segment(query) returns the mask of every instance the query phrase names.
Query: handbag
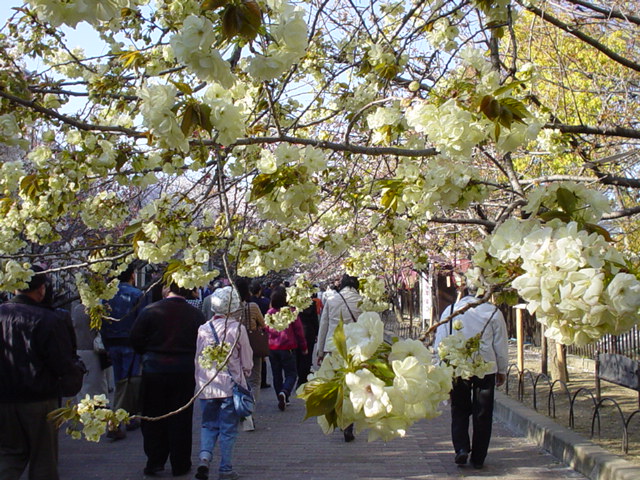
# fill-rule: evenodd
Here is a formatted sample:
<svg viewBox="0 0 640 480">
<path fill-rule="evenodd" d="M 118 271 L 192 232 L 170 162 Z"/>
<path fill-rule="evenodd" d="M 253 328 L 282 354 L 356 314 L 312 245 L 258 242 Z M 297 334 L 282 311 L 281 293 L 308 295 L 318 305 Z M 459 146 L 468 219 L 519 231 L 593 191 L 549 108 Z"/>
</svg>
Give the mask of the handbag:
<svg viewBox="0 0 640 480">
<path fill-rule="evenodd" d="M 139 375 L 132 375 L 133 371 L 133 367 L 135 363 L 135 357 L 133 358 L 129 367 L 128 376 L 116 382 L 114 397 L 114 409 L 123 409 L 132 415 L 140 413 L 142 408 L 141 386 L 142 382 L 142 377 Z"/>
<path fill-rule="evenodd" d="M 88 371 L 85 364 L 80 357 L 74 356 L 72 363 L 72 368 L 60 377 L 59 381 L 61 396 L 64 397 L 72 397 L 78 394 L 82 388 L 83 384 L 84 376 Z"/>
<path fill-rule="evenodd" d="M 268 333 L 257 324 L 255 330 L 250 330 L 250 312 L 249 305 L 247 302 L 243 314 L 243 324 L 247 330 L 249 340 L 254 356 L 263 358 L 269 356 L 269 344 Z"/>
<path fill-rule="evenodd" d="M 227 371 L 234 385 L 233 388 L 232 393 L 234 408 L 237 415 L 242 419 L 251 415 L 255 407 L 255 401 L 249 385 L 248 383 L 246 388 L 235 381 L 227 363 Z M 214 336 L 216 343 L 220 344 L 219 338 L 211 322 L 208 322 Z"/>
</svg>

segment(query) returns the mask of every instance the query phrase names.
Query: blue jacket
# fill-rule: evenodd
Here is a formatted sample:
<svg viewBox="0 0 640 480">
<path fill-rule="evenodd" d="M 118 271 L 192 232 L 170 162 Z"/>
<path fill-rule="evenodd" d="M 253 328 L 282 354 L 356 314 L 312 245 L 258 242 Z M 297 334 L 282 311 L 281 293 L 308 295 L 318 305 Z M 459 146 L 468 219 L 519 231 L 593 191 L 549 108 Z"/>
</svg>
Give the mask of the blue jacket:
<svg viewBox="0 0 640 480">
<path fill-rule="evenodd" d="M 104 339 L 128 339 L 133 324 L 139 313 L 146 304 L 142 291 L 128 283 L 120 282 L 117 293 L 108 303 L 110 310 L 109 316 L 120 321 L 104 321 L 102 327 L 101 332 Z"/>
</svg>

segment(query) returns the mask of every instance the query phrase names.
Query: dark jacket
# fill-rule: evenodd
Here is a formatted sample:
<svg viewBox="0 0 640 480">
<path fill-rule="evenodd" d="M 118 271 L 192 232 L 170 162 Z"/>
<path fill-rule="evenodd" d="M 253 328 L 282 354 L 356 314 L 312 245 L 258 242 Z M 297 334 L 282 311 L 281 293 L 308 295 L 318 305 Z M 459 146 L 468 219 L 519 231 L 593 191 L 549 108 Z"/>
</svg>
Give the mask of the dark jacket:
<svg viewBox="0 0 640 480">
<path fill-rule="evenodd" d="M 125 282 L 121 282 L 118 287 L 118 292 L 108 303 L 110 310 L 109 316 L 119 321 L 104 321 L 101 330 L 102 336 L 105 344 L 126 344 L 133 324 L 136 318 L 145 305 L 145 301 L 143 292 L 130 284 Z"/>
<path fill-rule="evenodd" d="M 24 295 L 18 295 L 9 301 L 0 305 L 0 403 L 12 402 L 25 403 L 57 398 L 61 395 L 59 378 L 64 374 L 74 369 L 74 353 L 67 325 L 57 313 Z"/>
<path fill-rule="evenodd" d="M 170 297 L 154 303 L 143 309 L 132 328 L 130 338 L 131 344 L 136 352 L 143 355 L 143 373 L 151 373 L 194 372 L 195 366 L 194 362 L 198 329 L 205 321 L 203 313 L 198 309 L 188 304 L 184 298 L 178 297 Z"/>
</svg>

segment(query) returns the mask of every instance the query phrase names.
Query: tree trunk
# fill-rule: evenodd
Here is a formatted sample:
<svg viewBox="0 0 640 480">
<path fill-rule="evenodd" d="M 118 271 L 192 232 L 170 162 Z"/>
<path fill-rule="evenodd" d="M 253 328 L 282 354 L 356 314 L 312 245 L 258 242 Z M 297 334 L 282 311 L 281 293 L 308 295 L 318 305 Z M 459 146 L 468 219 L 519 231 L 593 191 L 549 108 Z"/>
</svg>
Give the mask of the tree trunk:
<svg viewBox="0 0 640 480">
<path fill-rule="evenodd" d="M 549 366 L 552 380 L 560 380 L 566 383 L 568 382 L 569 378 L 566 359 L 566 346 L 563 345 L 551 339 L 547 339 L 548 343 L 548 350 L 550 357 Z"/>
</svg>

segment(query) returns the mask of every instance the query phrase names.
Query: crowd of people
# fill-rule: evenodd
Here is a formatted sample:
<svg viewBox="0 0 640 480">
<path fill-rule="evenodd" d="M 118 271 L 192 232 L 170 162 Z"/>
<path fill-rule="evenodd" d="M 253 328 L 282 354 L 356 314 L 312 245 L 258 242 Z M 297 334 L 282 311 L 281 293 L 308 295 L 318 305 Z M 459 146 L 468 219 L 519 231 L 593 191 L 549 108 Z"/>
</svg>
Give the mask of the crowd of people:
<svg viewBox="0 0 640 480">
<path fill-rule="evenodd" d="M 137 376 L 140 380 L 140 407 L 128 413 L 142 415 L 143 421 L 110 426 L 107 436 L 114 441 L 126 438 L 126 429 L 142 428 L 143 446 L 147 461 L 143 472 L 151 477 L 169 466 L 174 477 L 192 471 L 192 434 L 194 393 L 199 401 L 201 416 L 200 444 L 195 479 L 208 480 L 216 444 L 219 448 L 218 478 L 238 479 L 232 463 L 233 451 L 240 425 L 248 432 L 257 429 L 253 416 L 239 417 L 233 402 L 234 385 L 250 388 L 257 406 L 261 389 L 270 388 L 266 375 L 266 359 L 270 365 L 273 391 L 280 411 L 285 411 L 296 388 L 305 383 L 312 369 L 334 352 L 333 333 L 339 322 L 354 323 L 361 313 L 358 279 L 348 275 L 313 295 L 308 306 L 282 331 L 268 327 L 264 316 L 289 308 L 285 281 L 266 285 L 243 278 L 217 280 L 203 289 L 189 290 L 174 284 L 165 286 L 162 299 L 152 302 L 135 284 L 135 271 L 131 268 L 120 274 L 118 292 L 108 303 L 108 315 L 99 331 L 89 329 L 89 319 L 82 304 L 73 308 L 68 316 L 51 308 L 46 299 L 51 289 L 43 270 L 34 266 L 35 274 L 25 290 L 17 291 L 12 299 L 0 305 L 0 345 L 5 353 L 11 344 L 11 355 L 0 356 L 0 422 L 0 479 L 18 480 L 28 466 L 30 480 L 57 480 L 57 433 L 46 415 L 59 405 L 63 396 L 105 395 L 114 397 L 113 409 L 121 408 L 127 382 Z M 470 455 L 473 466 L 482 467 L 490 439 L 494 387 L 504 381 L 506 362 L 506 330 L 503 317 L 495 307 L 486 304 L 470 309 L 459 317 L 470 337 L 482 331 L 482 355 L 496 364 L 495 371 L 481 379 L 455 380 L 451 395 L 455 462 L 463 466 Z M 231 346 L 224 369 L 198 361 L 206 348 L 226 343 Z M 70 393 L 61 387 L 69 371 L 87 370 L 80 385 Z M 249 336 L 257 331 L 268 335 L 268 353 L 259 353 Z M 346 443 L 356 439 L 352 424 L 343 430 Z M 440 327 L 435 346 L 452 331 Z M 473 419 L 474 434 L 470 442 L 468 431 L 470 415 Z M 472 301 L 472 296 L 451 307 L 451 311 Z"/>
</svg>

